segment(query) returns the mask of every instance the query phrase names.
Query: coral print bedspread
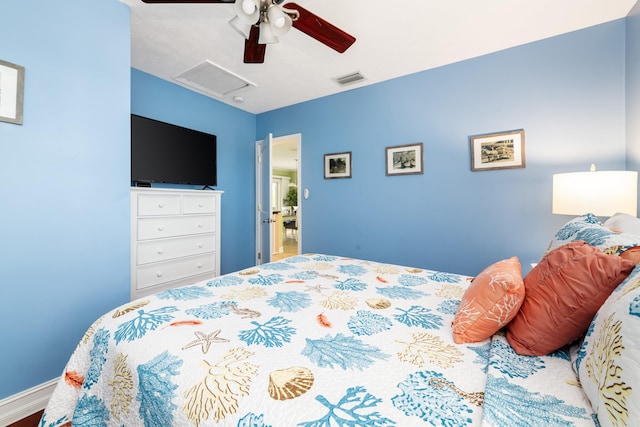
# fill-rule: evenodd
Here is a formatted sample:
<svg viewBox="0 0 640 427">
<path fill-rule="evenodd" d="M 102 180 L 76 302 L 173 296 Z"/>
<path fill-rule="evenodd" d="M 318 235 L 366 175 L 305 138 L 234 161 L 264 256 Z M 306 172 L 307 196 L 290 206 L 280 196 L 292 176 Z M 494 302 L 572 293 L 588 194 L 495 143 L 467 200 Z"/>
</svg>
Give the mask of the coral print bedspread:
<svg viewBox="0 0 640 427">
<path fill-rule="evenodd" d="M 89 328 L 69 361 L 44 414 L 41 426 L 236 426 L 240 427 L 283 426 L 477 426 L 594 425 L 590 407 L 575 378 L 568 355 L 562 351 L 543 357 L 518 357 L 501 334 L 482 342 L 460 345 L 453 343 L 451 323 L 470 278 L 459 275 L 325 255 L 305 255 L 274 262 L 185 287 L 164 291 L 122 306 L 104 315 Z"/>
</svg>

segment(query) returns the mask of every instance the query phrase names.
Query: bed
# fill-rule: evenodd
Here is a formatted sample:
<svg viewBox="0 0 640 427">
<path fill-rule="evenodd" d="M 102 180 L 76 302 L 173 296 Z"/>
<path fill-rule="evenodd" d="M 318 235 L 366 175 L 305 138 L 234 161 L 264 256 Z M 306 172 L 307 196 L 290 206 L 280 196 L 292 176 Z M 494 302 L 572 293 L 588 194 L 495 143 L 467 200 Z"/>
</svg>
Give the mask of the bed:
<svg viewBox="0 0 640 427">
<path fill-rule="evenodd" d="M 579 382 L 581 363 L 591 363 L 589 345 L 594 345 L 599 326 L 589 321 L 589 335 L 545 355 L 527 356 L 516 353 L 510 342 L 510 330 L 502 322 L 490 336 L 458 343 L 452 328 L 460 326 L 461 306 L 467 293 L 480 280 L 461 275 L 323 254 L 304 254 L 134 300 L 107 313 L 91 325 L 70 358 L 43 415 L 41 426 L 285 426 L 527 426 L 538 425 L 595 426 L 604 410 Z M 637 410 L 637 397 L 627 390 L 626 417 L 631 420 Z M 640 280 L 640 272 L 634 271 L 617 286 L 614 294 Z M 636 349 L 629 347 L 626 356 L 640 360 Z M 626 300 L 639 292 L 635 289 L 624 291 Z"/>
</svg>

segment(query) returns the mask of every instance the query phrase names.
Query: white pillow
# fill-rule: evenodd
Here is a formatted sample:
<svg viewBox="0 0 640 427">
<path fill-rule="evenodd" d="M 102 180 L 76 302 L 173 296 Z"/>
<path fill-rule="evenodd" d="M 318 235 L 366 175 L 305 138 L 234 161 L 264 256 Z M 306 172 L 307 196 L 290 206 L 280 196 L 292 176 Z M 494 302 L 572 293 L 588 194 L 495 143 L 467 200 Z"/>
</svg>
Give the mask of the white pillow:
<svg viewBox="0 0 640 427">
<path fill-rule="evenodd" d="M 605 226 L 611 229 L 619 230 L 620 232 L 629 234 L 640 235 L 640 218 L 635 217 L 631 215 L 624 213 L 617 213 L 611 217 L 604 222 Z"/>
</svg>

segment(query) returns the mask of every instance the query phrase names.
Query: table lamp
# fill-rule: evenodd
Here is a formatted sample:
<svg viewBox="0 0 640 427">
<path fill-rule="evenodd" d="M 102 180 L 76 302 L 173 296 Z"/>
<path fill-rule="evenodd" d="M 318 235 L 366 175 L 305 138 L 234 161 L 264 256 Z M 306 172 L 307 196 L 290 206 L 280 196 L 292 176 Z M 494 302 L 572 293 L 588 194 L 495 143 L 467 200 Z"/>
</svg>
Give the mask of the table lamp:
<svg viewBox="0 0 640 427">
<path fill-rule="evenodd" d="M 553 191 L 552 210 L 553 214 L 580 215 L 588 213 L 603 217 L 610 217 L 617 213 L 626 213 L 637 217 L 638 171 L 596 171 L 595 165 L 591 165 L 591 171 L 587 172 L 553 174 Z"/>
</svg>

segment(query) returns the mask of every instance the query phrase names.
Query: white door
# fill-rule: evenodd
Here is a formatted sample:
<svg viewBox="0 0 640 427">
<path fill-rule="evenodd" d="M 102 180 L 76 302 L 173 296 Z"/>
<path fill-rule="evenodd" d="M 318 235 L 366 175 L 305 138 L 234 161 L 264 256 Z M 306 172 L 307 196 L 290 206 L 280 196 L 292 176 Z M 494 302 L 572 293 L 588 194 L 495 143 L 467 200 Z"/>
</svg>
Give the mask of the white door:
<svg viewBox="0 0 640 427">
<path fill-rule="evenodd" d="M 256 142 L 256 248 L 256 265 L 271 262 L 272 223 L 274 222 L 271 204 L 271 183 L 272 179 L 271 168 L 271 153 L 272 135 L 270 134 L 263 140 Z"/>
</svg>

